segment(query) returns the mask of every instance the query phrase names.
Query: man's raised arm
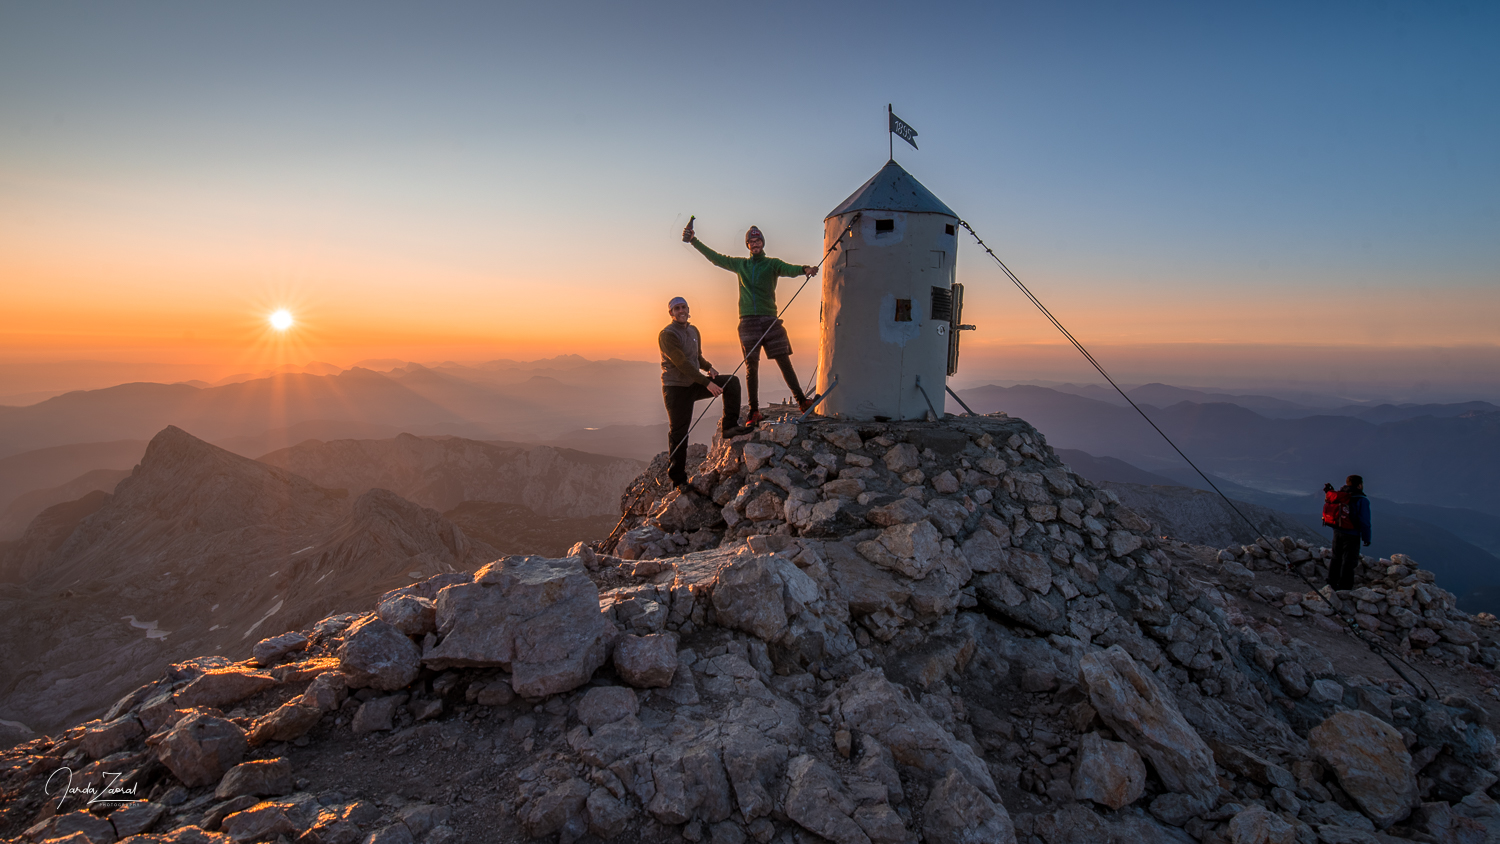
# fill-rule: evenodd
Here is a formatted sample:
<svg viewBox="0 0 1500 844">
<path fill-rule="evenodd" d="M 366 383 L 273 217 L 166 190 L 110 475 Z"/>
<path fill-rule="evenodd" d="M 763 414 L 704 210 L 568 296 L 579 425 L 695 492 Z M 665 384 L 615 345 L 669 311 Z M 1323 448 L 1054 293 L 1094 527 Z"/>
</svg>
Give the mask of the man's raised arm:
<svg viewBox="0 0 1500 844">
<path fill-rule="evenodd" d="M 735 259 L 716 252 L 702 243 L 702 242 L 694 236 L 690 242 L 692 246 L 712 263 L 721 268 L 733 271 L 735 268 Z"/>
</svg>

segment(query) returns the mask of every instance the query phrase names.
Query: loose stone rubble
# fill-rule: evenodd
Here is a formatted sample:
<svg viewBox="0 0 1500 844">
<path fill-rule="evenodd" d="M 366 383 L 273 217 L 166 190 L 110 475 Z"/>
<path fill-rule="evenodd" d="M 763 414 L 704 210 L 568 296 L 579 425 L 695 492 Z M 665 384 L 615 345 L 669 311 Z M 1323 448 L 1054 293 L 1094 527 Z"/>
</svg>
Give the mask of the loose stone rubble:
<svg viewBox="0 0 1500 844">
<path fill-rule="evenodd" d="M 0 833 L 26 841 L 230 842 L 678 841 L 744 844 L 959 842 L 1340 842 L 1500 840 L 1496 743 L 1486 710 L 1472 697 L 1424 697 L 1400 679 L 1341 674 L 1318 649 L 1253 616 L 1251 604 L 1276 608 L 1276 618 L 1336 622 L 1345 613 L 1402 653 L 1464 666 L 1495 688 L 1493 618 L 1468 616 L 1408 558 L 1362 562 L 1363 586 L 1345 594 L 1286 591 L 1265 581 L 1288 566 L 1316 568 L 1325 551 L 1286 539 L 1222 551 L 1212 579 L 1189 571 L 1175 547 L 1107 491 L 1070 472 L 1026 423 L 1000 415 L 914 423 L 768 422 L 752 434 L 691 452 L 689 491 L 671 490 L 662 457 L 624 495 L 629 529 L 614 547 L 576 547 L 570 558 L 506 557 L 470 574 L 444 574 L 386 594 L 374 606 L 259 642 L 243 663 L 213 656 L 178 664 L 89 723 L 0 752 Z M 126 801 L 100 805 L 58 794 L 57 770 L 83 784 L 108 773 Z"/>
</svg>

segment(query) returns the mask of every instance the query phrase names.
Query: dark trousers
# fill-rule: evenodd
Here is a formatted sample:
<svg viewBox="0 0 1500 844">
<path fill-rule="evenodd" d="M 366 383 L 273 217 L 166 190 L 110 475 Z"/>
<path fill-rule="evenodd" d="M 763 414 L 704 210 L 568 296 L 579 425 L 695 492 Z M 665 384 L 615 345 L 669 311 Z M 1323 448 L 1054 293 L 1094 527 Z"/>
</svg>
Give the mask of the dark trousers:
<svg viewBox="0 0 1500 844">
<path fill-rule="evenodd" d="M 663 386 L 663 395 L 669 423 L 668 446 L 670 457 L 668 477 L 675 486 L 686 482 L 687 439 L 692 423 L 694 402 L 712 397 L 705 385 L 694 384 L 689 386 Z M 712 381 L 723 390 L 723 427 L 734 427 L 737 423 L 740 410 L 740 384 L 738 379 L 731 375 L 721 375 Z"/>
<path fill-rule="evenodd" d="M 1356 533 L 1346 533 L 1335 529 L 1332 547 L 1332 556 L 1329 566 L 1328 584 L 1338 591 L 1354 589 L 1355 571 L 1360 559 L 1360 536 Z"/>
<path fill-rule="evenodd" d="M 786 382 L 798 402 L 804 401 L 806 397 L 788 356 L 780 356 L 772 359 L 777 363 Z M 746 360 L 746 367 L 749 407 L 753 410 L 759 406 L 758 398 L 759 376 L 758 372 L 760 360 L 758 356 Z"/>
</svg>

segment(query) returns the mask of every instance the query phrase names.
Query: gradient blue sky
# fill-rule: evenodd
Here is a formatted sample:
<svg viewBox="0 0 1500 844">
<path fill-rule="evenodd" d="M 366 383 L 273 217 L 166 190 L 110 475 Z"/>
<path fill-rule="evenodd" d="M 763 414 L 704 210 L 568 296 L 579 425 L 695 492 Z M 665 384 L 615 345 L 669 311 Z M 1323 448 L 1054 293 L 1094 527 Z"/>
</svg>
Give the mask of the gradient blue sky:
<svg viewBox="0 0 1500 844">
<path fill-rule="evenodd" d="M 538 357 L 562 352 L 648 358 L 667 296 L 688 294 L 711 345 L 731 339 L 734 301 L 728 278 L 685 249 L 675 236 L 691 212 L 706 243 L 732 251 L 751 222 L 766 230 L 772 255 L 810 263 L 821 251 L 821 218 L 886 161 L 885 104 L 919 129 L 919 152 L 897 142 L 896 158 L 975 227 L 1079 336 L 1106 349 L 1178 347 L 1184 360 L 1261 361 L 1269 378 L 1287 355 L 1231 350 L 1328 344 L 1368 347 L 1395 361 L 1409 348 L 1453 347 L 1492 357 L 1500 332 L 1500 3 L 1306 3 L 684 4 L 78 3 L 0 3 L 0 325 L 6 361 L 83 357 L 243 363 L 265 353 L 264 311 L 285 304 L 298 312 L 300 339 L 276 354 L 346 363 L 362 357 Z M 1019 379 L 1057 375 L 1005 365 L 1018 345 L 1054 347 L 1058 339 L 978 252 L 961 246 L 958 267 L 978 331 L 965 354 L 971 371 Z M 787 317 L 810 368 L 818 295 L 812 287 Z"/>
</svg>

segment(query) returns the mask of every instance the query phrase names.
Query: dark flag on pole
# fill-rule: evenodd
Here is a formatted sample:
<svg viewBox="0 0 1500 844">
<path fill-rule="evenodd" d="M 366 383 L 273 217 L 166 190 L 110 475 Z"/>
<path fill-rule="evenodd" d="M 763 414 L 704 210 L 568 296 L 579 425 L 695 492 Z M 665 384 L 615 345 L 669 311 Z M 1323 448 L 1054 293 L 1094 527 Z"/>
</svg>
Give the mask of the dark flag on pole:
<svg viewBox="0 0 1500 844">
<path fill-rule="evenodd" d="M 916 130 L 898 117 L 890 110 L 892 106 L 888 105 L 889 123 L 889 132 L 901 137 L 905 141 L 911 145 L 914 149 L 918 148 L 914 139 L 918 134 Z"/>
</svg>

